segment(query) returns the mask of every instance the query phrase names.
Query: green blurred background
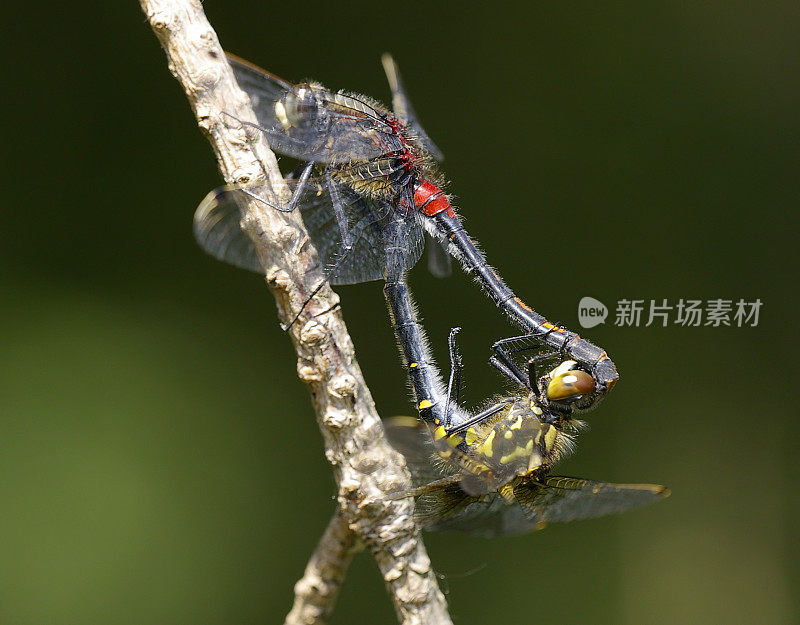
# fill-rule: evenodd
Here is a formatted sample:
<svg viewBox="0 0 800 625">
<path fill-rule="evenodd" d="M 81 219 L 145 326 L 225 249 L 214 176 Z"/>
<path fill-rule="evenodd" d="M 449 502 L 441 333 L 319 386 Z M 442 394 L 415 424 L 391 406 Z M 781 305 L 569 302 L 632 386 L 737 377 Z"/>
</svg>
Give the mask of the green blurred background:
<svg viewBox="0 0 800 625">
<path fill-rule="evenodd" d="M 673 488 L 672 498 L 647 509 L 507 539 L 481 540 L 454 534 L 427 535 L 426 542 L 458 623 L 798 623 L 797 446 L 797 289 L 800 15 L 797 3 L 639 3 L 561 7 L 482 3 L 457 5 L 298 3 L 206 0 L 205 8 L 225 47 L 292 80 L 307 78 L 389 99 L 378 55 L 394 52 L 423 123 L 447 156 L 444 168 L 470 230 L 517 292 L 550 318 L 576 328 L 579 297 L 590 294 L 613 308 L 617 299 L 762 299 L 759 328 L 616 328 L 611 322 L 583 333 L 610 350 L 623 375 L 617 390 L 588 419 L 593 425 L 561 472 L 604 480 L 661 482 Z M 0 252 L 0 624 L 196 624 L 281 622 L 290 605 L 292 589 L 333 509 L 333 484 L 305 388 L 296 378 L 292 348 L 277 324 L 272 296 L 259 278 L 214 262 L 194 247 L 190 215 L 207 190 L 220 182 L 212 154 L 135 1 L 13 5 L 5 11 L 5 185 Z M 469 398 L 476 402 L 502 388 L 485 362 L 489 343 L 512 329 L 463 274 L 437 282 L 419 267 L 412 283 L 439 359 L 449 326 L 461 325 Z M 381 415 L 408 414 L 411 408 L 378 283 L 341 288 L 344 314 Z M 394 616 L 371 558 L 361 555 L 349 573 L 333 623 L 393 622 Z"/>
</svg>

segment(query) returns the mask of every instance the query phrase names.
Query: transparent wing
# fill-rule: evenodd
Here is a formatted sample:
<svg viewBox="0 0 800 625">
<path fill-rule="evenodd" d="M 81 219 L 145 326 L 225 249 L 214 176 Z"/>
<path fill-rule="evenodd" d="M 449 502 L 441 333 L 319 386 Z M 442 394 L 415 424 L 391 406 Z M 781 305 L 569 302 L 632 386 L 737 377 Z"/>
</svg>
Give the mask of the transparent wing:
<svg viewBox="0 0 800 625">
<path fill-rule="evenodd" d="M 426 242 L 428 270 L 435 278 L 444 278 L 449 277 L 452 273 L 452 264 L 450 255 L 438 240 L 426 232 L 425 235 Z"/>
<path fill-rule="evenodd" d="M 431 531 L 457 531 L 486 537 L 521 534 L 530 530 L 536 525 L 529 520 L 521 507 L 508 504 L 497 492 L 478 496 L 469 496 L 457 486 L 449 486 L 438 491 L 423 494 L 416 498 L 415 517 L 424 529 Z"/>
<path fill-rule="evenodd" d="M 325 274 L 333 285 L 360 283 L 385 279 L 386 253 L 382 238 L 382 231 L 385 221 L 391 216 L 391 208 L 387 205 L 379 206 L 366 202 L 359 196 L 351 196 L 345 190 L 342 194 L 345 204 L 345 211 L 353 246 L 349 252 L 345 252 L 338 223 L 334 215 L 329 196 L 326 192 L 320 198 L 321 205 L 312 209 L 303 204 L 300 208 L 304 223 L 323 263 Z"/>
<path fill-rule="evenodd" d="M 342 242 L 341 231 L 335 217 L 329 193 L 325 192 L 315 196 L 313 203 L 301 202 L 300 209 L 303 219 L 320 256 L 326 264 L 325 271 L 333 285 L 351 284 L 385 279 L 387 262 L 385 230 L 389 222 L 396 217 L 396 211 L 401 210 L 388 201 L 366 198 L 343 185 L 340 189 L 353 246 L 351 252 L 345 252 Z M 409 270 L 418 262 L 424 247 L 423 229 L 415 212 L 411 211 L 406 215 L 407 221 L 403 240 L 398 242 L 399 249 L 396 253 L 404 270 Z"/>
<path fill-rule="evenodd" d="M 419 122 L 417 116 L 404 88 L 398 67 L 392 56 L 387 53 L 382 56 L 381 61 L 389 83 L 392 94 L 393 109 L 396 116 L 407 124 L 433 158 L 440 162 L 444 159 L 444 155 L 427 134 Z"/>
<path fill-rule="evenodd" d="M 241 228 L 240 223 L 241 212 L 238 204 L 241 190 L 234 187 L 221 187 L 210 192 L 203 200 L 195 212 L 193 222 L 194 237 L 201 248 L 212 257 L 240 268 L 262 274 L 264 270 L 260 263 L 251 239 Z"/>
<path fill-rule="evenodd" d="M 246 187 L 228 185 L 211 191 L 196 209 L 193 220 L 193 231 L 196 241 L 204 251 L 216 259 L 240 268 L 262 274 L 264 270 L 259 260 L 251 239 L 241 228 L 240 222 L 242 212 L 248 199 L 254 198 L 264 203 L 268 208 L 278 210 L 266 198 L 273 197 L 266 188 L 252 186 Z M 300 196 L 300 203 L 310 215 L 317 211 L 331 210 L 330 201 L 325 200 L 316 182 L 312 180 L 306 184 L 304 193 Z M 288 179 L 284 181 L 291 193 L 298 184 L 298 180 Z"/>
<path fill-rule="evenodd" d="M 323 180 L 311 177 L 303 186 L 299 198 L 298 207 L 311 239 L 324 266 L 323 272 L 333 285 L 358 283 L 385 279 L 386 250 L 382 235 L 384 226 L 394 213 L 393 207 L 387 202 L 368 200 L 346 187 L 340 188 L 348 230 L 354 245 L 349 252 L 344 253 L 341 230 L 335 217 L 331 199 Z M 263 271 L 251 240 L 240 228 L 241 206 L 249 198 L 261 199 L 269 208 L 276 209 L 266 198 L 270 196 L 262 189 L 255 187 L 244 188 L 229 186 L 214 190 L 205 198 L 195 213 L 193 227 L 196 240 L 207 253 L 221 261 L 259 273 Z M 406 268 L 410 268 L 420 259 L 424 242 L 421 228 L 414 214 L 404 243 Z M 284 182 L 293 194 L 300 181 L 288 179 Z"/>
<path fill-rule="evenodd" d="M 440 458 L 426 426 L 418 419 L 411 417 L 394 417 L 383 421 L 387 436 L 394 448 L 405 456 L 415 490 L 415 518 L 420 525 L 430 531 L 451 530 L 486 536 L 519 533 L 530 528 L 531 524 L 519 506 L 510 506 L 495 492 L 477 496 L 467 494 L 459 483 L 448 482 L 446 478 L 463 476 L 456 467 Z"/>
<path fill-rule="evenodd" d="M 456 473 L 456 469 L 450 465 L 441 461 L 427 428 L 418 418 L 409 416 L 399 416 L 382 420 L 390 444 L 405 457 L 406 463 L 412 475 L 412 481 L 415 488 L 424 486 Z"/>
<path fill-rule="evenodd" d="M 513 486 L 513 498 L 509 500 L 497 493 L 475 496 L 466 495 L 458 486 L 449 486 L 438 491 L 424 494 L 417 499 L 415 514 L 426 529 L 433 531 L 451 530 L 486 536 L 519 534 L 542 528 L 548 523 L 593 518 L 621 512 L 653 503 L 669 495 L 669 490 L 662 486 L 647 484 L 611 484 L 575 478 L 551 476 L 540 482 L 527 478 L 521 479 Z"/>
<path fill-rule="evenodd" d="M 379 105 L 368 102 L 358 96 L 332 92 L 316 84 L 292 84 L 238 57 L 227 54 L 239 86 L 248 94 L 258 120 L 256 128 L 264 134 L 270 147 L 277 152 L 302 160 L 329 163 L 336 163 L 372 159 L 403 148 L 402 144 L 394 129 L 385 122 Z"/>
<path fill-rule="evenodd" d="M 566 522 L 574 520 L 598 517 L 621 512 L 653 503 L 668 496 L 670 491 L 664 486 L 651 484 L 618 484 L 599 482 L 578 478 L 555 476 L 547 476 L 540 482 L 529 480 L 520 481 L 514 488 L 514 498 L 526 511 L 526 515 L 532 523 Z"/>
</svg>

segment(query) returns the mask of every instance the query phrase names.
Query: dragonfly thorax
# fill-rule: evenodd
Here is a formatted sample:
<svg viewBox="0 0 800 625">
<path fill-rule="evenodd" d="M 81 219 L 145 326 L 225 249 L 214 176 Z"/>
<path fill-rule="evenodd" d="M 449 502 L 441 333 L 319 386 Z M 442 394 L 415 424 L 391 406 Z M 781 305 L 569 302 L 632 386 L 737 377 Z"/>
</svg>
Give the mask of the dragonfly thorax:
<svg viewBox="0 0 800 625">
<path fill-rule="evenodd" d="M 444 445 L 439 445 L 439 452 L 442 457 L 460 466 L 462 470 L 462 488 L 471 493 L 488 492 L 513 479 L 543 471 L 554 465 L 572 446 L 572 437 L 561 428 L 565 421 L 540 405 L 535 395 L 508 398 L 508 405 L 494 417 L 464 430 L 447 436 Z"/>
</svg>

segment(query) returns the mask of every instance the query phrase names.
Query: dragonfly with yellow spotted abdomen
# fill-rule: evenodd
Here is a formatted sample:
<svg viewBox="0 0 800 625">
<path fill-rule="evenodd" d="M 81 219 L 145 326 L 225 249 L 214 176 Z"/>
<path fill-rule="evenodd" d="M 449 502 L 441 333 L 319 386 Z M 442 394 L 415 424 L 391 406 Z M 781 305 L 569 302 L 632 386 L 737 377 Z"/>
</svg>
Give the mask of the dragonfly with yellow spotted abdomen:
<svg viewBox="0 0 800 625">
<path fill-rule="evenodd" d="M 541 429 L 546 463 L 529 472 L 515 477 L 495 490 L 471 494 L 465 486 L 464 475 L 452 463 L 444 462 L 418 419 L 411 417 L 396 417 L 384 421 L 390 443 L 404 455 L 416 486 L 397 497 L 415 496 L 415 518 L 424 529 L 432 531 L 452 530 L 485 536 L 510 535 L 541 529 L 550 523 L 593 518 L 621 512 L 659 501 L 669 495 L 669 489 L 655 484 L 616 484 L 569 477 L 550 475 L 550 468 L 570 447 L 561 430 L 547 436 L 555 427 Z M 538 426 L 530 422 L 527 427 L 535 430 Z"/>
<path fill-rule="evenodd" d="M 474 413 L 460 407 L 461 361 L 455 342 L 457 328 L 450 332 L 450 377 L 445 388 L 433 359 L 406 282 L 402 279 L 387 282 L 384 289 L 400 351 L 415 397 L 420 419 L 408 417 L 385 421 L 390 440 L 405 457 L 416 483 L 413 490 L 397 495 L 417 497 L 416 513 L 422 525 L 434 529 L 459 529 L 475 533 L 494 534 L 522 532 L 544 522 L 587 518 L 638 507 L 668 495 L 667 488 L 655 485 L 619 485 L 550 476 L 550 470 L 574 449 L 574 439 L 583 425 L 570 405 L 549 399 L 581 390 L 586 381 L 570 359 L 559 363 L 551 370 L 539 376 L 536 368 L 560 355 L 552 352 L 537 353 L 520 368 L 513 356 L 527 352 L 535 344 L 515 342 L 496 344 L 490 362 L 515 385 L 516 393 L 487 401 L 487 407 Z"/>
</svg>

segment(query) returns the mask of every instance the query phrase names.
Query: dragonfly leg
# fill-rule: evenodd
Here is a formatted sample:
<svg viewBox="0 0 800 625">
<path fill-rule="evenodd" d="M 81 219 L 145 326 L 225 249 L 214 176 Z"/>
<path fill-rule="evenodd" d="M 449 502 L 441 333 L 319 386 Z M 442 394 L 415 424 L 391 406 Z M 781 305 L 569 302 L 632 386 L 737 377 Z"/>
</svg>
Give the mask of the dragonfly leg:
<svg viewBox="0 0 800 625">
<path fill-rule="evenodd" d="M 280 206 L 272 203 L 268 201 L 256 193 L 246 188 L 242 187 L 239 190 L 246 196 L 267 206 L 272 209 L 277 210 L 283 212 L 289 212 Z"/>
<path fill-rule="evenodd" d="M 447 391 L 447 397 L 444 416 L 445 420 L 444 426 L 446 431 L 450 430 L 451 414 L 450 406 L 454 404 L 458 406 L 460 401 L 461 379 L 461 375 L 463 368 L 463 361 L 458 349 L 456 341 L 456 335 L 460 331 L 461 327 L 457 327 L 451 329 L 448 339 L 449 352 L 450 358 L 450 373 Z"/>
<path fill-rule="evenodd" d="M 515 400 L 511 398 L 502 400 L 461 423 L 456 427 L 451 427 L 451 406 L 458 406 L 460 398 L 461 376 L 463 369 L 463 360 L 457 346 L 456 337 L 461 328 L 457 327 L 451 329 L 448 340 L 450 359 L 450 375 L 448 385 L 443 427 L 448 434 L 458 431 L 462 431 L 491 417 Z"/>
<path fill-rule="evenodd" d="M 490 365 L 497 369 L 500 373 L 514 382 L 518 385 L 528 387 L 528 380 L 521 376 L 520 373 L 521 373 L 517 367 L 511 368 L 506 365 L 497 355 L 492 355 L 488 361 Z"/>
<path fill-rule="evenodd" d="M 543 362 L 552 364 L 554 360 L 565 357 L 567 350 L 553 350 L 538 343 L 538 335 L 534 334 L 509 337 L 495 342 L 492 347 L 494 353 L 490 358 L 489 363 L 512 380 L 519 381 L 541 399 L 541 390 L 537 382 L 539 378 L 538 367 Z M 510 357 L 514 354 L 534 350 L 539 352 L 527 359 L 525 374 Z"/>
<path fill-rule="evenodd" d="M 291 198 L 286 207 L 282 207 L 271 203 L 244 187 L 240 189 L 245 195 L 281 212 L 289 213 L 294 211 L 297 207 L 313 168 L 315 162 L 308 162 L 303 168 L 299 177 Z"/>
<path fill-rule="evenodd" d="M 448 434 L 454 431 L 462 431 L 477 424 L 481 423 L 493 416 L 505 408 L 509 404 L 514 402 L 515 398 L 505 398 L 482 411 L 478 413 L 463 423 L 459 424 L 457 428 L 453 428 Z"/>
<path fill-rule="evenodd" d="M 283 324 L 281 328 L 285 331 L 289 330 L 297 321 L 302 313 L 313 298 L 330 280 L 331 277 L 336 275 L 337 271 L 341 268 L 352 252 L 355 246 L 352 241 L 353 236 L 348 230 L 348 237 L 352 240 L 348 246 L 342 245 L 334 263 L 324 268 L 323 273 L 323 278 L 319 284 L 315 287 L 303 303 L 299 311 L 289 324 Z M 363 230 L 369 222 L 370 218 L 368 216 L 361 219 L 356 225 L 353 230 L 357 233 L 356 240 L 360 237 Z M 335 309 L 335 306 L 321 313 L 320 315 Z"/>
<path fill-rule="evenodd" d="M 302 170 L 290 200 L 285 209 L 278 209 L 284 212 L 293 212 L 297 207 L 315 163 L 313 161 L 307 163 Z"/>
<path fill-rule="evenodd" d="M 348 227 L 347 218 L 340 190 L 337 184 L 333 179 L 330 165 L 326 170 L 325 174 L 326 186 L 327 186 L 335 216 L 341 234 L 342 242 L 342 248 L 348 250 L 352 248 L 352 238 Z"/>
<path fill-rule="evenodd" d="M 534 387 L 535 379 L 530 378 L 524 374 L 512 359 L 510 354 L 527 349 L 531 349 L 534 347 L 506 349 L 506 344 L 514 343 L 525 337 L 510 337 L 508 338 L 499 340 L 492 345 L 493 354 L 489 362 L 502 373 L 511 379 L 530 389 Z"/>
<path fill-rule="evenodd" d="M 529 350 L 540 349 L 545 349 L 551 353 L 555 351 L 562 354 L 566 353 L 567 340 L 563 341 L 560 346 L 553 346 L 548 343 L 543 343 L 543 339 L 546 334 L 550 334 L 549 331 L 545 333 L 534 332 L 522 335 L 513 336 L 498 340 L 492 345 L 493 349 L 497 346 L 503 346 L 515 343 L 520 345 L 506 351 L 510 354 Z"/>
</svg>

